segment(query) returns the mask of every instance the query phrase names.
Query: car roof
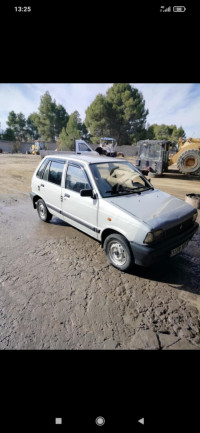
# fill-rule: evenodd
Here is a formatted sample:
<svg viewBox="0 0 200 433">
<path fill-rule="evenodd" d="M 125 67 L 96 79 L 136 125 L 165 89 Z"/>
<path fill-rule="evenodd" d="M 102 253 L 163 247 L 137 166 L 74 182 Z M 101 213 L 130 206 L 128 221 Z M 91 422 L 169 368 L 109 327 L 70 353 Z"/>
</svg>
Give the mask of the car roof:
<svg viewBox="0 0 200 433">
<path fill-rule="evenodd" d="M 113 161 L 123 162 L 123 159 L 104 156 L 88 155 L 71 154 L 63 155 L 62 153 L 60 156 L 58 151 L 58 155 L 53 154 L 55 155 L 48 154 L 50 155 L 45 156 L 45 159 L 52 158 L 54 159 L 65 160 L 71 159 L 69 160 L 75 160 L 85 162 L 89 164 L 92 163 L 115 162 Z"/>
</svg>

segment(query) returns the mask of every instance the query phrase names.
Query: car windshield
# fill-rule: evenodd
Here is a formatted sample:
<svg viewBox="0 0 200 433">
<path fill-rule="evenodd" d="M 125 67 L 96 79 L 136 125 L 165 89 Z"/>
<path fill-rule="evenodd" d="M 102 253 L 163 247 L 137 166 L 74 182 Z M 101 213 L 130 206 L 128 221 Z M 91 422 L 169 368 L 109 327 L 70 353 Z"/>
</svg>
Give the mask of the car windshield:
<svg viewBox="0 0 200 433">
<path fill-rule="evenodd" d="M 106 197 L 136 193 L 140 193 L 148 189 L 153 189 L 153 187 L 148 183 L 143 175 L 139 173 L 133 165 L 127 161 L 115 161 L 111 162 L 96 163 L 90 164 L 90 166 L 94 179 L 101 194 L 104 198 Z"/>
</svg>

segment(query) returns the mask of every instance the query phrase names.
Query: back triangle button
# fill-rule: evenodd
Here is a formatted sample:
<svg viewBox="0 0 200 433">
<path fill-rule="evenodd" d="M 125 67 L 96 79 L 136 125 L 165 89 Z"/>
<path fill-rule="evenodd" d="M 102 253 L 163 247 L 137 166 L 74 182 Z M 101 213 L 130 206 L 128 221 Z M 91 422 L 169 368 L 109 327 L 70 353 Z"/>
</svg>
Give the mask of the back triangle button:
<svg viewBox="0 0 200 433">
<path fill-rule="evenodd" d="M 143 418 L 139 420 L 138 421 L 138 422 L 144 425 L 144 418 Z"/>
</svg>

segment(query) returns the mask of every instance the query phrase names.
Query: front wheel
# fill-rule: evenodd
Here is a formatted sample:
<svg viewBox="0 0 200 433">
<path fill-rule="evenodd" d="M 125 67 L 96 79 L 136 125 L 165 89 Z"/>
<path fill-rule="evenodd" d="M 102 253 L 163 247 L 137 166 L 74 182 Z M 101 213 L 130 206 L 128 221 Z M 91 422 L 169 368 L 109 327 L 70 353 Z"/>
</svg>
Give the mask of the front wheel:
<svg viewBox="0 0 200 433">
<path fill-rule="evenodd" d="M 181 154 L 178 159 L 177 163 L 177 167 L 180 172 L 184 174 L 195 174 L 195 173 L 199 174 L 200 170 L 200 151 L 196 149 L 189 149 Z"/>
<path fill-rule="evenodd" d="M 37 207 L 36 205 L 38 213 L 38 214 L 41 220 L 45 222 L 49 222 L 51 220 L 52 216 L 52 215 L 48 210 L 45 203 L 42 199 L 39 199 L 37 202 Z"/>
<path fill-rule="evenodd" d="M 126 238 L 123 236 L 119 234 L 115 233 L 113 233 L 106 238 L 103 245 L 105 254 L 109 262 L 115 267 L 122 271 L 127 271 L 131 266 L 133 262 L 133 256 L 128 242 Z"/>
</svg>

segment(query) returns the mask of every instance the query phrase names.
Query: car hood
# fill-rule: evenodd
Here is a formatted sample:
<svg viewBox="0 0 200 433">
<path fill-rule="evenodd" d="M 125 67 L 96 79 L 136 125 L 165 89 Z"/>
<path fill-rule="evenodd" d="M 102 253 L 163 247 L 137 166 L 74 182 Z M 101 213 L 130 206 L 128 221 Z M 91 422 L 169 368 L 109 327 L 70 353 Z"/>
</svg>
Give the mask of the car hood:
<svg viewBox="0 0 200 433">
<path fill-rule="evenodd" d="M 195 213 L 196 209 L 190 205 L 179 199 L 173 196 L 159 190 L 155 189 L 153 190 L 145 191 L 140 194 L 133 193 L 135 194 L 120 196 L 106 198 L 110 203 L 147 224 L 153 229 L 154 228 L 164 227 L 167 228 L 174 225 L 175 221 L 178 225 L 178 223 L 188 219 Z"/>
</svg>

